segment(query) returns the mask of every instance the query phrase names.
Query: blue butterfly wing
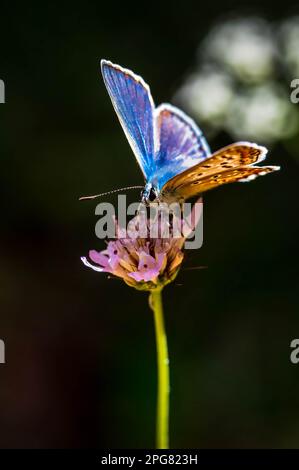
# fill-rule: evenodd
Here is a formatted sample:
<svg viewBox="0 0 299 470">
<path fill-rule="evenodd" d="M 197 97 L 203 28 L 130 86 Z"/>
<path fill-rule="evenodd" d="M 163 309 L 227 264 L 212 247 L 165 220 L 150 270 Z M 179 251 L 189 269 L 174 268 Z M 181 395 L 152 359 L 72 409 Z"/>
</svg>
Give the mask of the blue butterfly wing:
<svg viewBox="0 0 299 470">
<path fill-rule="evenodd" d="M 161 104 L 155 111 L 155 116 L 157 129 L 158 149 L 155 156 L 155 165 L 149 179 L 161 189 L 166 182 L 176 175 L 206 159 L 211 153 L 208 145 L 201 131 L 197 126 L 194 121 L 177 108 L 168 104 Z"/>
<path fill-rule="evenodd" d="M 154 122 L 154 105 L 148 85 L 144 82 L 142 78 L 136 75 L 132 72 L 108 61 L 102 60 L 101 67 L 103 78 L 114 108 L 127 138 L 146 179 L 153 172 L 155 151 Z"/>
</svg>

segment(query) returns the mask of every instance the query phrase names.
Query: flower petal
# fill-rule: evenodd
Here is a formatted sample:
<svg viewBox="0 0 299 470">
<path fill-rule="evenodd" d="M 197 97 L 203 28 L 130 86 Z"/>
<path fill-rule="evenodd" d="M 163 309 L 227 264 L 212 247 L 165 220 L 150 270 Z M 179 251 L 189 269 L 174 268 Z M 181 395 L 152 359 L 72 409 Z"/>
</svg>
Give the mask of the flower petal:
<svg viewBox="0 0 299 470">
<path fill-rule="evenodd" d="M 156 256 L 157 262 L 157 266 L 160 274 L 163 273 L 166 267 L 167 263 L 167 257 L 166 253 L 160 253 Z"/>
<path fill-rule="evenodd" d="M 109 255 L 109 265 L 111 268 L 113 270 L 117 268 L 119 264 L 120 258 L 119 253 L 119 249 L 117 243 L 113 241 L 108 242 L 107 251 Z"/>
<path fill-rule="evenodd" d="M 144 271 L 137 271 L 129 273 L 127 274 L 138 282 L 145 281 L 143 282 L 148 282 L 150 281 L 155 282 L 157 279 L 159 275 L 159 270 L 157 268 L 151 269 Z"/>
<path fill-rule="evenodd" d="M 109 258 L 102 252 L 98 252 L 95 250 L 90 250 L 89 252 L 89 256 L 92 261 L 97 264 L 104 268 L 110 267 L 109 266 Z"/>
<path fill-rule="evenodd" d="M 155 259 L 155 258 L 143 251 L 139 253 L 139 260 L 138 267 L 138 271 L 145 271 L 148 269 L 152 269 L 157 267 L 157 262 Z"/>
</svg>

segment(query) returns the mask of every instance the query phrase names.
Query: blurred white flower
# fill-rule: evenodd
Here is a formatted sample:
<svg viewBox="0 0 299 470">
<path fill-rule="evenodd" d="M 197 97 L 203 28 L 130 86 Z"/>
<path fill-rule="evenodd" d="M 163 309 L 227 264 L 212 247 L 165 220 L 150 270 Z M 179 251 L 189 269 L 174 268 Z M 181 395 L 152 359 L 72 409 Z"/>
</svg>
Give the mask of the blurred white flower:
<svg viewBox="0 0 299 470">
<path fill-rule="evenodd" d="M 230 70 L 240 79 L 245 82 L 257 82 L 271 75 L 274 69 L 275 55 L 275 48 L 268 23 L 260 18 L 254 17 L 247 19 L 233 19 L 219 25 L 212 29 L 205 42 L 199 51 L 199 56 L 223 64 Z"/>
<path fill-rule="evenodd" d="M 282 59 L 284 59 L 288 66 L 290 70 L 292 77 L 299 77 L 299 16 L 289 19 L 282 23 L 280 31 Z"/>
<path fill-rule="evenodd" d="M 280 25 L 274 25 L 258 17 L 235 18 L 220 22 L 213 28 L 199 48 L 196 69 L 185 81 L 174 98 L 203 125 L 208 133 L 224 130 L 230 133 L 234 138 L 256 140 L 268 143 L 289 138 L 298 132 L 299 120 L 298 108 L 290 99 L 291 90 L 290 85 L 292 78 L 299 78 L 299 16 L 285 21 Z"/>
<path fill-rule="evenodd" d="M 227 120 L 224 124 L 229 133 L 238 139 L 255 139 L 265 143 L 285 138 L 290 136 L 295 132 L 298 125 L 298 115 L 295 108 L 290 102 L 287 92 L 282 88 L 275 84 L 265 84 L 253 88 L 243 93 L 236 96 L 232 104 Z"/>
<path fill-rule="evenodd" d="M 226 116 L 227 111 L 230 107 L 234 92 L 232 82 L 230 78 L 227 74 L 212 70 L 206 69 L 199 73 L 191 75 L 176 95 L 175 99 L 184 104 L 198 120 L 213 123 L 213 126 L 221 125 L 224 117 Z"/>
</svg>

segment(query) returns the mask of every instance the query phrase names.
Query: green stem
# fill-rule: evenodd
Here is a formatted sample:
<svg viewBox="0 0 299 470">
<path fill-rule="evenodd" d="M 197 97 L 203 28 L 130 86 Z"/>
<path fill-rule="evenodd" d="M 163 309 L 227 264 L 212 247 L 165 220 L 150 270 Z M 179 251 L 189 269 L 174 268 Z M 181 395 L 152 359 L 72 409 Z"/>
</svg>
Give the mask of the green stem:
<svg viewBox="0 0 299 470">
<path fill-rule="evenodd" d="M 169 363 L 167 342 L 167 338 L 164 325 L 163 312 L 162 297 L 161 295 L 162 289 L 155 289 L 150 294 L 150 305 L 154 313 L 155 332 L 156 336 L 157 354 L 158 384 L 157 411 L 156 436 L 156 445 L 158 449 L 168 449 L 169 445 L 169 393 L 170 389 L 169 382 Z"/>
</svg>

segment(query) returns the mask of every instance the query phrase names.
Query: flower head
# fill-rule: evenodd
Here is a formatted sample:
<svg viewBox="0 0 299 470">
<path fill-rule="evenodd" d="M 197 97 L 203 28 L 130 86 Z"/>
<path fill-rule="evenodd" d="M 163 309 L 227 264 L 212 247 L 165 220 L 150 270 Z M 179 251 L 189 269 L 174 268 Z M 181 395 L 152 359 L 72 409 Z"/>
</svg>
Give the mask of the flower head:
<svg viewBox="0 0 299 470">
<path fill-rule="evenodd" d="M 158 220 L 159 230 L 158 228 L 159 237 L 151 237 L 151 227 L 148 219 L 146 225 L 146 236 L 138 237 L 134 237 L 124 236 L 124 231 L 118 227 L 116 222 L 116 232 L 119 236 L 114 240 L 109 241 L 105 250 L 99 252 L 95 250 L 89 251 L 89 257 L 90 261 L 85 257 L 81 258 L 82 262 L 87 266 L 98 272 L 106 272 L 123 279 L 127 284 L 140 290 L 152 290 L 163 286 L 175 279 L 184 258 L 183 248 L 185 240 L 194 228 L 198 221 L 199 216 L 192 212 L 189 218 L 189 231 L 184 230 L 184 235 L 178 236 L 174 233 L 174 226 L 178 224 L 166 222 L 161 219 Z M 137 228 L 139 221 L 138 215 L 129 223 Z"/>
</svg>

